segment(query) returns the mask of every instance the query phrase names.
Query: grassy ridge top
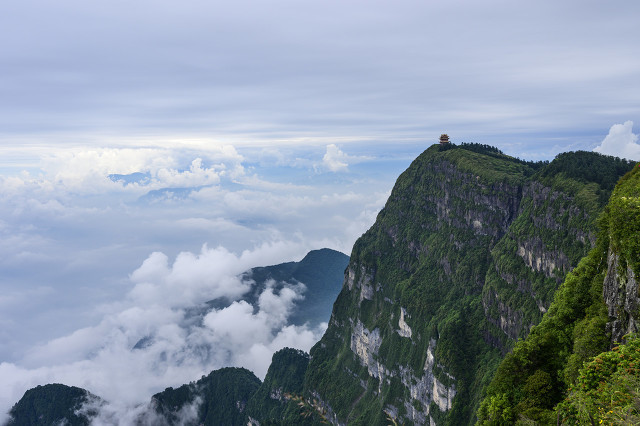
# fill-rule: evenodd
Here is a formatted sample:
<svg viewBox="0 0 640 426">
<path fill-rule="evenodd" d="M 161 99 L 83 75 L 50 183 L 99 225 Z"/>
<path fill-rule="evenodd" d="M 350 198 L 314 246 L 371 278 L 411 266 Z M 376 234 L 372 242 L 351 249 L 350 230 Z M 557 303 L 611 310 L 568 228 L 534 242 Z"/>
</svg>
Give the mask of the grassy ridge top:
<svg viewBox="0 0 640 426">
<path fill-rule="evenodd" d="M 534 173 L 536 169 L 543 166 L 545 162 L 534 163 L 525 161 L 506 155 L 497 149 L 487 145 L 475 144 L 464 144 L 458 145 L 451 144 L 447 145 L 433 145 L 421 154 L 413 163 L 419 163 L 427 161 L 444 160 L 453 164 L 461 170 L 481 177 L 491 182 L 518 183 Z"/>
</svg>

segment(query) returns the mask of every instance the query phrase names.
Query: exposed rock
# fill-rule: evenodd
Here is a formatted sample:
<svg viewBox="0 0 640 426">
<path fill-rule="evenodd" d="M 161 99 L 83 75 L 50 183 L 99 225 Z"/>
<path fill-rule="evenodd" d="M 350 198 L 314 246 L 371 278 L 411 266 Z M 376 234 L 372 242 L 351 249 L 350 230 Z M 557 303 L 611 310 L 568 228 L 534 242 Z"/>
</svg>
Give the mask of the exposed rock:
<svg viewBox="0 0 640 426">
<path fill-rule="evenodd" d="M 437 180 L 433 183 L 438 186 L 443 196 L 428 199 L 435 204 L 438 222 L 444 222 L 459 228 L 467 228 L 479 235 L 487 235 L 498 238 L 505 233 L 509 225 L 516 216 L 519 209 L 521 188 L 504 182 L 491 184 L 487 184 L 477 176 L 463 171 L 458 167 L 446 161 L 431 163 L 427 168 Z M 465 207 L 455 201 L 462 199 L 470 201 Z M 457 184 L 452 184 L 453 180 Z"/>
<path fill-rule="evenodd" d="M 387 377 L 398 377 L 409 392 L 411 398 L 405 402 L 408 419 L 417 424 L 426 424 L 430 409 L 431 402 L 435 403 L 441 411 L 447 411 L 451 409 L 456 392 L 455 385 L 447 386 L 436 378 L 433 371 L 435 364 L 434 352 L 436 341 L 432 339 L 429 344 L 422 376 L 418 377 L 414 374 L 411 368 L 407 366 L 401 366 L 397 369 L 387 369 L 377 358 L 378 351 L 382 340 L 378 329 L 369 332 L 358 319 L 354 326 L 351 341 L 351 350 L 356 354 L 362 365 L 367 367 L 370 376 L 379 380 L 380 387 Z M 414 400 L 418 402 L 422 409 L 418 410 L 411 404 Z M 455 382 L 453 376 L 447 375 L 451 382 Z M 401 307 L 401 319 L 406 311 Z M 395 419 L 391 411 L 386 412 Z M 438 366 L 442 371 L 444 366 Z"/>
<path fill-rule="evenodd" d="M 603 286 L 603 296 L 608 309 L 608 313 L 610 321 L 607 325 L 607 331 L 611 332 L 611 340 L 612 346 L 623 341 L 623 336 L 629 333 L 633 333 L 638 332 L 638 324 L 640 321 L 640 301 L 638 285 L 638 281 L 633 270 L 628 266 L 625 271 L 620 265 L 620 261 L 619 256 L 610 250 L 608 256 L 608 267 Z"/>
<path fill-rule="evenodd" d="M 275 400 L 282 401 L 283 399 L 283 395 L 282 388 L 273 388 L 270 393 L 269 396 L 270 398 Z"/>
<path fill-rule="evenodd" d="M 451 275 L 451 267 L 449 262 L 446 256 L 440 260 L 440 264 L 441 264 L 444 271 L 447 275 Z"/>
<path fill-rule="evenodd" d="M 484 294 L 482 301 L 488 320 L 497 327 L 511 339 L 516 340 L 522 327 L 522 318 L 521 313 L 502 301 L 494 290 L 491 289 Z M 498 317 L 493 317 L 487 313 L 492 305 L 498 309 Z"/>
<path fill-rule="evenodd" d="M 362 266 L 359 274 L 351 267 L 349 267 L 346 272 L 346 285 L 352 292 L 354 288 L 358 288 L 360 290 L 359 299 L 361 303 L 364 299 L 372 300 L 374 295 L 373 278 L 373 274 L 368 273 Z"/>
<path fill-rule="evenodd" d="M 405 309 L 401 307 L 400 313 L 400 317 L 398 323 L 399 327 L 398 334 L 403 337 L 411 338 L 412 336 L 412 331 L 410 327 L 405 321 L 405 316 L 407 316 L 406 310 Z"/>
<path fill-rule="evenodd" d="M 536 237 L 520 242 L 517 253 L 524 261 L 529 268 L 537 272 L 543 272 L 546 277 L 561 280 L 571 267 L 568 257 L 562 251 L 558 250 L 549 251 L 545 249 L 542 239 L 536 235 Z M 561 274 L 557 274 L 557 270 L 561 271 Z"/>
<path fill-rule="evenodd" d="M 374 329 L 372 332 L 366 329 L 360 320 L 357 320 L 351 336 L 351 349 L 358 357 L 361 363 L 368 368 L 370 376 L 377 378 L 382 379 L 384 374 L 380 372 L 380 366 L 375 356 L 377 354 L 382 342 L 379 329 Z"/>
<path fill-rule="evenodd" d="M 318 392 L 312 390 L 311 394 L 313 398 L 313 401 L 311 401 L 311 405 L 321 414 L 323 415 L 325 419 L 335 426 L 346 426 L 346 423 L 340 422 L 337 416 L 334 412 L 330 405 L 325 402 L 321 397 Z"/>
</svg>

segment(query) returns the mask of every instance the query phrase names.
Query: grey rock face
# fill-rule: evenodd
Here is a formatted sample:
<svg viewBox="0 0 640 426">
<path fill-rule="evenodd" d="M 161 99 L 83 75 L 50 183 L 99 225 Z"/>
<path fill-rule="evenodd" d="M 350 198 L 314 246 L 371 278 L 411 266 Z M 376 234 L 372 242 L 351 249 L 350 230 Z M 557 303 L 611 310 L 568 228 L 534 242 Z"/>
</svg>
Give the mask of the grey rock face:
<svg viewBox="0 0 640 426">
<path fill-rule="evenodd" d="M 608 256 L 608 267 L 603 286 L 603 297 L 608 308 L 608 313 L 610 320 L 607 324 L 607 331 L 611 333 L 611 338 L 612 346 L 622 341 L 625 334 L 638 332 L 638 323 L 640 320 L 640 298 L 637 278 L 632 269 L 628 267 L 623 269 L 620 264 L 620 260 L 619 256 L 610 250 Z"/>
</svg>

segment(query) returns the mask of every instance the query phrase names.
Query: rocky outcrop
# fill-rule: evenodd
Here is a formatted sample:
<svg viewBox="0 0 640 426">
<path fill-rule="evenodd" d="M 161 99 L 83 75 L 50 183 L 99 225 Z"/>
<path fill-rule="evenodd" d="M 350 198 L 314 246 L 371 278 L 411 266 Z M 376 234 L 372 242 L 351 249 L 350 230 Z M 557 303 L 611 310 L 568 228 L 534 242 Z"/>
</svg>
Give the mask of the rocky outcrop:
<svg viewBox="0 0 640 426">
<path fill-rule="evenodd" d="M 436 404 L 441 411 L 445 412 L 452 408 L 453 400 L 456 394 L 455 378 L 444 372 L 444 366 L 440 365 L 437 366 L 452 384 L 448 386 L 435 377 L 434 370 L 436 364 L 434 354 L 436 340 L 432 339 L 429 343 L 426 359 L 421 376 L 416 376 L 410 367 L 401 365 L 397 368 L 388 369 L 377 357 L 381 342 L 380 333 L 378 329 L 371 331 L 367 330 L 359 320 L 353 328 L 351 339 L 351 349 L 357 356 L 361 364 L 367 368 L 370 377 L 377 379 L 379 383 L 378 394 L 382 393 L 382 383 L 389 382 L 389 378 L 399 378 L 408 391 L 410 398 L 404 401 L 404 406 L 407 413 L 406 418 L 416 424 L 424 424 L 428 421 L 432 402 Z M 390 405 L 385 411 L 391 417 L 395 419 L 399 417 L 397 409 Z M 401 315 L 404 315 L 404 308 L 401 308 Z M 419 410 L 415 404 L 419 405 Z"/>
<path fill-rule="evenodd" d="M 313 399 L 309 402 L 316 411 L 322 415 L 324 421 L 322 422 L 324 423 L 328 422 L 334 426 L 346 426 L 346 422 L 341 422 L 336 414 L 328 403 L 324 401 L 319 393 L 313 390 L 311 393 Z"/>
<path fill-rule="evenodd" d="M 384 378 L 384 368 L 376 358 L 379 349 L 382 342 L 379 329 L 375 329 L 372 331 L 367 330 L 358 319 L 351 334 L 351 351 L 356 354 L 363 366 L 367 367 L 370 376 L 379 379 Z"/>
<path fill-rule="evenodd" d="M 520 242 L 517 253 L 523 260 L 526 266 L 534 271 L 543 273 L 546 277 L 559 279 L 567 273 L 571 268 L 568 257 L 562 251 L 557 249 L 551 250 L 547 250 L 544 245 L 542 239 L 538 236 Z"/>
<path fill-rule="evenodd" d="M 483 296 L 482 302 L 486 313 L 488 321 L 498 328 L 511 339 L 516 340 L 523 326 L 521 313 L 510 305 L 502 301 L 494 290 L 488 290 Z M 488 314 L 490 307 L 494 307 L 497 308 L 497 315 Z M 506 349 L 501 345 L 496 342 L 495 346 L 501 349 Z"/>
<path fill-rule="evenodd" d="M 568 226 L 570 223 L 590 221 L 592 219 L 586 211 L 575 204 L 574 197 L 564 192 L 553 189 L 537 181 L 531 181 L 524 187 L 523 194 L 523 198 L 530 198 L 532 202 L 533 211 L 538 212 L 543 212 L 543 214 L 536 214 L 531 216 L 531 220 L 536 227 L 543 228 L 556 231 L 560 230 L 568 232 L 583 243 L 588 244 L 592 246 L 595 242 L 596 236 L 593 230 L 586 231 L 582 228 L 578 226 Z M 547 208 L 554 205 L 557 208 L 551 209 Z"/>
<path fill-rule="evenodd" d="M 372 300 L 374 295 L 373 274 L 367 272 L 365 268 L 361 266 L 359 273 L 352 267 L 350 266 L 345 273 L 346 279 L 345 284 L 349 289 L 353 291 L 354 287 L 359 290 L 359 301 L 368 300 Z"/>
<path fill-rule="evenodd" d="M 537 324 L 548 309 L 556 289 L 568 274 L 595 243 L 594 212 L 583 205 L 577 204 L 573 195 L 566 190 L 555 189 L 536 180 L 531 180 L 523 186 L 519 212 L 507 233 L 492 252 L 494 259 L 495 275 L 485 287 L 482 301 L 487 320 L 502 332 L 504 336 L 485 334 L 485 341 L 504 351 L 511 346 L 505 342 L 505 337 L 511 342 L 526 336 L 533 325 Z"/>
<path fill-rule="evenodd" d="M 497 238 L 504 234 L 518 212 L 522 189 L 519 185 L 509 184 L 504 182 L 488 183 L 478 175 L 466 172 L 450 162 L 444 161 L 429 165 L 429 171 L 437 178 L 434 183 L 440 191 L 427 199 L 435 204 L 438 223 L 445 223 L 458 228 L 469 228 L 477 235 L 487 235 Z M 459 201 L 466 200 L 465 204 Z"/>
<path fill-rule="evenodd" d="M 397 331 L 399 335 L 403 337 L 410 338 L 412 337 L 412 331 L 409 325 L 406 323 L 405 318 L 407 315 L 406 309 L 401 307 L 400 312 L 400 317 L 398 323 L 399 328 Z"/>
<path fill-rule="evenodd" d="M 623 341 L 623 336 L 630 333 L 637 333 L 639 328 L 640 318 L 640 296 L 637 277 L 633 270 L 629 267 L 623 268 L 620 263 L 620 257 L 610 250 L 608 256 L 608 269 L 603 284 L 603 297 L 607 306 L 610 320 L 607 324 L 607 331 L 611 333 L 611 338 L 612 346 Z"/>
</svg>

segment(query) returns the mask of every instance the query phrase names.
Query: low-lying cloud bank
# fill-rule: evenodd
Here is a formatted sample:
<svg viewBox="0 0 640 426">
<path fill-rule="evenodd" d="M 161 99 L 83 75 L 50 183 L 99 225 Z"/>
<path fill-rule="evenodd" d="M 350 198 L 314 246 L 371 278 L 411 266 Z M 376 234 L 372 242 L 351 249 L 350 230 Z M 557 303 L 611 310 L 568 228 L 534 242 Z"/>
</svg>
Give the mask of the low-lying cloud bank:
<svg viewBox="0 0 640 426">
<path fill-rule="evenodd" d="M 8 156 L 0 155 L 0 276 L 4 279 L 0 302 L 0 361 L 23 365 L 25 351 L 52 339 L 100 322 L 103 316 L 96 306 L 122 300 L 132 284 L 126 277 L 151 253 L 160 252 L 147 261 L 160 263 L 176 258 L 181 251 L 197 253 L 201 245 L 222 246 L 233 253 L 274 241 L 294 241 L 298 251 L 271 258 L 274 263 L 300 258 L 310 250 L 326 247 L 349 253 L 353 243 L 373 222 L 377 213 L 384 203 L 395 178 L 414 156 L 395 153 L 395 160 L 367 157 L 353 147 L 319 146 L 246 148 L 206 141 L 199 144 L 150 144 L 138 147 L 86 147 L 27 149 L 32 158 L 23 170 L 8 175 L 1 172 L 15 170 Z M 210 289 L 204 277 L 192 267 L 188 254 L 182 254 L 176 261 L 176 268 L 153 288 L 161 292 L 154 295 L 142 280 L 142 271 L 132 278 L 139 286 L 134 295 L 140 299 L 168 298 L 187 303 Z M 333 172 L 323 165 L 323 153 L 335 149 L 347 170 Z M 191 286 L 188 293 L 174 291 L 179 270 L 191 271 L 187 279 L 199 281 L 199 287 Z M 374 177 L 368 173 L 369 167 L 377 169 Z M 0 154 L 6 153 L 6 147 L 0 147 Z"/>
<path fill-rule="evenodd" d="M 237 275 L 257 265 L 274 263 L 301 249 L 296 244 L 272 242 L 236 255 L 222 247 L 210 248 L 205 245 L 199 254 L 183 252 L 171 263 L 164 253 L 154 252 L 130 275 L 131 289 L 124 300 L 102 307 L 105 315 L 98 325 L 77 330 L 71 334 L 51 341 L 30 351 L 20 366 L 5 362 L 0 364 L 0 375 L 3 381 L 0 397 L 0 410 L 4 415 L 26 390 L 37 385 L 57 382 L 84 388 L 108 401 L 108 405 L 102 407 L 95 424 L 123 424 L 143 414 L 151 395 L 169 386 L 177 386 L 197 379 L 215 369 L 225 366 L 244 366 L 263 379 L 274 352 L 286 346 L 308 351 L 325 330 L 326 323 L 317 328 L 288 325 L 287 321 L 296 301 L 304 299 L 305 284 L 288 285 L 276 292 L 273 282 L 264 290 L 255 307 L 239 299 L 253 284 L 249 281 L 242 281 Z M 207 311 L 203 302 L 220 297 L 227 298 L 231 303 L 225 308 Z"/>
</svg>

